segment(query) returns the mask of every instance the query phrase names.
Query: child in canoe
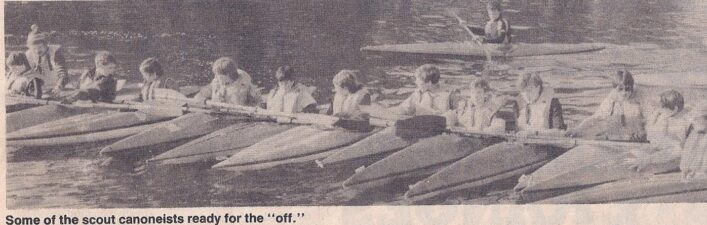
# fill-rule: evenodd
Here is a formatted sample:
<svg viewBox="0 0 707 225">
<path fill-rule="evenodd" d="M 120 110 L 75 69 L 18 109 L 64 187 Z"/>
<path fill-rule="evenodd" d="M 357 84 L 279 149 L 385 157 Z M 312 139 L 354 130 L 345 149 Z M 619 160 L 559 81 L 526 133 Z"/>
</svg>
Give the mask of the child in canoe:
<svg viewBox="0 0 707 225">
<path fill-rule="evenodd" d="M 352 113 L 360 110 L 359 105 L 371 105 L 371 97 L 368 91 L 358 80 L 354 71 L 350 70 L 342 70 L 334 76 L 333 81 L 335 95 L 332 103 L 327 113 L 330 115 L 336 115 L 342 113 Z"/>
<path fill-rule="evenodd" d="M 674 167 L 680 159 L 686 147 L 693 147 L 685 145 L 689 137 L 699 135 L 696 131 L 688 111 L 684 107 L 684 98 L 678 91 L 672 90 L 668 90 L 659 94 L 659 105 L 651 112 L 647 113 L 647 117 L 645 123 L 645 127 L 647 134 L 647 138 L 650 143 L 649 148 L 653 150 L 634 151 L 638 153 L 647 152 L 651 154 L 645 154 L 639 155 L 635 158 L 627 159 L 630 167 L 638 171 L 642 171 L 646 168 L 664 165 L 670 167 Z"/>
<path fill-rule="evenodd" d="M 502 15 L 502 7 L 500 1 L 492 1 L 488 2 L 486 7 L 489 18 L 489 20 L 483 29 L 471 27 L 469 28 L 476 34 L 482 35 L 474 37 L 475 41 L 486 43 L 505 44 L 511 44 L 511 28 L 510 24 Z"/>
<path fill-rule="evenodd" d="M 397 114 L 414 116 L 412 115 L 446 115 L 452 108 L 452 93 L 441 89 L 439 83 L 441 75 L 438 68 L 430 64 L 419 66 L 414 73 L 416 89 L 412 94 L 399 105 L 393 109 Z"/>
<path fill-rule="evenodd" d="M 531 74 L 527 73 L 520 76 L 518 80 L 517 86 L 519 90 L 519 95 L 514 108 L 516 116 L 516 124 L 519 135 L 551 135 L 555 136 L 565 131 L 566 125 L 564 122 L 562 108 L 558 99 L 554 97 L 554 92 L 548 88 L 544 88 L 542 79 L 536 74 Z"/>
<path fill-rule="evenodd" d="M 494 94 L 494 92 L 488 83 L 485 79 L 477 79 L 470 84 L 470 97 L 466 101 L 462 101 L 457 108 L 454 116 L 447 118 L 454 120 L 449 124 L 460 125 L 473 130 L 478 131 L 505 132 L 506 128 L 506 122 L 504 119 L 498 118 L 497 113 L 502 107 L 506 105 L 506 98 Z"/>
<path fill-rule="evenodd" d="M 164 72 L 161 65 L 156 58 L 151 57 L 144 60 L 140 65 L 139 70 L 143 78 L 143 81 L 140 93 L 136 100 L 139 101 L 144 101 L 154 99 L 157 97 L 155 93 L 157 89 L 167 89 L 178 90 L 179 87 L 174 80 L 164 76 Z"/>
<path fill-rule="evenodd" d="M 252 82 L 251 76 L 245 71 L 238 69 L 238 63 L 230 57 L 223 57 L 216 60 L 212 66 L 212 72 L 214 73 L 214 77 L 211 83 L 203 88 L 201 90 L 194 98 L 199 101 L 209 100 L 217 102 L 231 104 L 235 105 L 254 106 L 258 104 L 260 97 L 258 90 Z"/>
<path fill-rule="evenodd" d="M 20 52 L 11 52 L 6 59 L 6 86 L 8 93 L 20 95 L 33 96 L 37 98 L 42 98 L 42 91 L 41 87 L 43 83 L 41 79 L 37 78 L 37 74 L 30 68 L 28 61 L 24 53 Z"/>
<path fill-rule="evenodd" d="M 312 97 L 310 89 L 301 83 L 295 81 L 295 74 L 293 68 L 286 66 L 282 66 L 277 69 L 275 76 L 278 82 L 276 88 L 270 91 L 266 98 L 266 109 L 274 111 L 288 113 L 318 113 L 316 100 Z"/>
<path fill-rule="evenodd" d="M 116 97 L 116 90 L 117 80 L 114 78 L 118 68 L 116 59 L 110 52 L 102 51 L 97 53 L 94 60 L 95 66 L 82 74 L 79 80 L 79 91 L 77 95 L 77 100 L 89 100 L 93 102 L 113 102 Z"/>
<path fill-rule="evenodd" d="M 568 132 L 567 136 L 612 140 L 637 141 L 646 141 L 646 134 L 643 124 L 644 120 L 640 104 L 636 93 L 634 89 L 634 81 L 632 75 L 629 71 L 621 70 L 612 76 L 612 81 L 614 88 L 604 100 L 594 114 L 580 123 L 579 125 Z"/>
</svg>

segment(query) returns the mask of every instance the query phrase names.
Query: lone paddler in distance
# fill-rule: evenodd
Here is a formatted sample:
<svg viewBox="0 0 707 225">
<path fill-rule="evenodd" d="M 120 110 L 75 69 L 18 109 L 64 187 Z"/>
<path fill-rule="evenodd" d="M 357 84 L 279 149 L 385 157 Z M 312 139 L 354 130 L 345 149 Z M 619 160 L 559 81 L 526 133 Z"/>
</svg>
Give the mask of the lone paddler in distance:
<svg viewBox="0 0 707 225">
<path fill-rule="evenodd" d="M 502 6 L 500 1 L 491 1 L 487 3 L 486 8 L 489 20 L 485 25 L 483 29 L 471 26 L 468 25 L 466 21 L 462 20 L 459 21 L 462 25 L 467 26 L 471 32 L 475 34 L 473 37 L 473 41 L 483 43 L 503 44 L 506 45 L 511 44 L 512 35 L 511 34 L 511 26 L 509 22 L 503 17 L 502 12 Z"/>
<path fill-rule="evenodd" d="M 252 82 L 252 77 L 246 72 L 238 68 L 238 62 L 229 57 L 221 57 L 214 62 L 212 66 L 212 72 L 214 73 L 214 77 L 211 83 L 202 88 L 194 97 L 195 100 L 201 101 L 210 100 L 215 102 L 247 106 L 254 106 L 258 104 L 260 100 L 260 95 L 257 88 Z"/>
</svg>

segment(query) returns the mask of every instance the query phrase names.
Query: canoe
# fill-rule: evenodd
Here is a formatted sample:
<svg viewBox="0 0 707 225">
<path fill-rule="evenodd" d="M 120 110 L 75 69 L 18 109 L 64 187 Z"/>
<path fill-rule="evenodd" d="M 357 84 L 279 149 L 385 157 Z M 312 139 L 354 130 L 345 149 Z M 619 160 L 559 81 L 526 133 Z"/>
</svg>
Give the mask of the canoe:
<svg viewBox="0 0 707 225">
<path fill-rule="evenodd" d="M 153 123 L 151 124 L 147 124 L 110 130 L 95 132 L 84 134 L 55 137 L 29 139 L 11 140 L 7 140 L 7 146 L 21 148 L 51 148 L 73 146 L 77 146 L 85 144 L 100 143 L 104 143 L 127 137 L 135 134 L 146 129 L 150 129 L 160 123 Z"/>
<path fill-rule="evenodd" d="M 286 164 L 309 162 L 326 157 L 334 150 L 354 143 L 380 130 L 377 129 L 369 132 L 363 132 L 351 131 L 340 128 L 331 128 L 321 129 L 315 126 L 303 126 L 299 129 L 297 128 L 292 129 L 261 142 L 267 142 L 289 136 L 296 136 L 299 138 L 284 142 L 286 144 L 277 147 L 271 148 L 266 145 L 264 147 L 255 145 L 247 148 L 235 154 L 224 161 L 212 166 L 215 168 L 233 171 L 243 171 L 264 169 Z"/>
<path fill-rule="evenodd" d="M 75 108 L 58 105 L 46 105 L 10 113 L 6 114 L 6 132 L 9 133 L 24 128 L 64 118 L 83 113 L 100 111 L 95 109 L 81 108 Z"/>
<path fill-rule="evenodd" d="M 600 185 L 568 194 L 551 198 L 536 202 L 540 204 L 588 204 L 621 202 L 626 203 L 686 203 L 690 202 L 697 203 L 702 203 L 707 202 L 707 178 L 683 180 L 680 172 L 667 174 L 657 175 L 646 178 L 640 178 L 617 181 Z"/>
<path fill-rule="evenodd" d="M 644 169 L 640 172 L 630 169 L 627 160 L 639 156 L 653 153 L 656 150 L 648 146 L 631 149 L 618 147 L 595 145 L 581 145 L 568 151 L 527 176 L 521 177 L 518 184 L 514 189 L 520 191 L 524 194 L 530 194 L 536 192 L 556 191 L 567 188 L 579 188 L 624 179 L 642 177 L 649 174 L 654 174 L 668 172 L 672 170 L 677 170 L 679 166 L 679 158 L 667 163 L 655 165 Z"/>
<path fill-rule="evenodd" d="M 122 128 L 159 122 L 173 118 L 165 115 L 158 115 L 148 114 L 141 112 L 111 112 L 100 114 L 101 116 L 87 120 L 64 124 L 60 126 L 50 126 L 43 124 L 22 129 L 12 132 L 7 135 L 7 140 L 15 140 L 57 137 L 84 134 Z M 60 120 L 56 122 L 62 122 Z"/>
<path fill-rule="evenodd" d="M 211 162 L 223 160 L 245 148 L 255 144 L 292 128 L 292 125 L 284 125 L 273 123 L 262 122 L 260 123 L 238 123 L 216 131 L 212 133 L 184 144 L 150 159 L 149 162 L 161 165 L 194 163 L 203 162 Z"/>
<path fill-rule="evenodd" d="M 561 154 L 565 149 L 543 145 L 525 145 L 520 143 L 504 142 L 490 146 L 472 154 L 456 162 L 425 179 L 411 186 L 409 191 L 405 192 L 405 198 L 410 201 L 416 202 L 464 190 L 482 187 L 503 180 L 529 173 L 543 165 L 553 158 Z"/>
<path fill-rule="evenodd" d="M 200 113 L 190 113 L 164 123 L 121 140 L 103 148 L 100 152 L 103 155 L 114 157 L 125 156 L 139 156 L 157 154 L 182 144 L 194 138 L 202 136 L 230 125 L 236 122 L 236 119 L 232 117 L 218 117 Z"/>
<path fill-rule="evenodd" d="M 347 179 L 343 184 L 344 188 L 360 190 L 377 187 L 396 181 L 405 180 L 422 176 L 427 176 L 452 163 L 500 140 L 492 139 L 483 139 L 464 137 L 454 134 L 443 134 L 435 136 L 421 139 L 416 143 L 397 152 L 392 154 L 381 160 L 361 170 L 357 169 L 357 173 Z M 408 185 L 415 181 L 403 184 Z"/>
<path fill-rule="evenodd" d="M 323 168 L 324 166 L 343 162 L 363 158 L 367 158 L 371 160 L 382 159 L 385 155 L 402 149 L 411 145 L 417 141 L 417 139 L 409 139 L 398 137 L 395 133 L 395 127 L 388 127 L 362 140 L 351 145 L 339 149 L 331 155 L 317 162 L 318 165 Z"/>
<path fill-rule="evenodd" d="M 482 48 L 475 44 L 451 42 L 442 42 L 440 43 L 396 44 L 392 45 L 370 46 L 364 47 L 360 50 L 367 52 L 405 54 L 413 54 L 435 56 L 455 56 L 478 57 L 486 57 L 486 53 Z M 517 43 L 506 53 L 500 49 L 502 45 L 496 44 L 486 44 L 492 57 L 506 56 L 507 57 L 518 57 L 531 56 L 550 55 L 580 53 L 601 50 L 605 47 L 594 44 L 552 44 L 548 43 L 542 44 Z"/>
</svg>

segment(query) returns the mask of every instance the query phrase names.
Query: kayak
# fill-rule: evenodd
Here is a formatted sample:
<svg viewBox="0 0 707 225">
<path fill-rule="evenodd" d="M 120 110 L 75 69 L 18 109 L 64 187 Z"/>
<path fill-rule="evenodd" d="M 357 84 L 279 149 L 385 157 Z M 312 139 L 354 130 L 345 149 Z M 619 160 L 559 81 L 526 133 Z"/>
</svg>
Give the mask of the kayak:
<svg viewBox="0 0 707 225">
<path fill-rule="evenodd" d="M 339 149 L 331 155 L 316 163 L 321 167 L 342 162 L 363 158 L 367 158 L 373 160 L 381 159 L 387 154 L 400 150 L 415 143 L 418 139 L 409 139 L 398 137 L 395 133 L 396 127 L 388 127 L 362 140 L 351 145 Z"/>
<path fill-rule="evenodd" d="M 79 146 L 85 144 L 92 144 L 103 145 L 104 143 L 127 137 L 135 134 L 146 129 L 150 129 L 160 123 L 155 123 L 151 124 L 148 124 L 122 128 L 84 134 L 54 137 L 29 139 L 13 140 L 7 140 L 7 146 L 22 148 L 48 148 L 72 146 Z"/>
<path fill-rule="evenodd" d="M 223 160 L 245 148 L 255 144 L 265 139 L 286 131 L 292 128 L 292 125 L 283 125 L 275 123 L 269 123 L 264 122 L 260 123 L 238 123 L 216 131 L 212 133 L 184 144 L 150 159 L 149 163 L 156 163 L 161 165 L 194 163 L 201 162 L 211 162 Z"/>
<path fill-rule="evenodd" d="M 632 203 L 702 203 L 707 202 L 707 178 L 683 180 L 681 173 L 671 173 L 658 175 L 646 178 L 622 180 L 604 184 L 582 190 L 536 202 L 540 204 L 590 204 L 615 202 Z"/>
<path fill-rule="evenodd" d="M 627 160 L 636 157 L 653 153 L 656 150 L 648 146 L 640 147 L 632 149 L 628 149 L 620 147 L 595 145 L 581 145 L 570 150 L 548 163 L 531 174 L 520 178 L 518 184 L 514 189 L 524 194 L 530 194 L 533 192 L 541 192 L 571 188 L 580 188 L 592 185 L 624 179 L 642 177 L 649 174 L 655 174 L 668 172 L 672 170 L 677 170 L 679 166 L 679 159 L 645 168 L 640 172 L 630 169 Z"/>
<path fill-rule="evenodd" d="M 525 145 L 521 143 L 505 142 L 490 146 L 472 154 L 456 162 L 425 179 L 411 186 L 409 191 L 405 192 L 405 199 L 415 202 L 463 190 L 476 188 L 491 184 L 495 182 L 519 176 L 526 173 L 531 172 L 548 162 L 553 158 L 561 154 L 565 149 L 544 145 Z"/>
<path fill-rule="evenodd" d="M 457 56 L 480 57 L 486 57 L 486 53 L 483 48 L 475 44 L 452 42 L 443 42 L 439 43 L 428 43 L 402 44 L 371 46 L 365 46 L 361 50 L 367 52 L 386 53 L 409 54 L 415 54 L 437 56 Z M 503 45 L 497 44 L 484 44 L 492 57 L 506 56 L 507 57 L 518 57 L 565 54 L 578 53 L 601 50 L 605 47 L 594 44 L 553 44 L 547 43 L 541 44 L 519 43 L 515 43 L 508 52 L 501 51 Z"/>
<path fill-rule="evenodd" d="M 24 128 L 72 116 L 84 113 L 99 111 L 95 109 L 81 108 L 75 108 L 58 105 L 46 105 L 9 113 L 6 116 L 6 132 L 12 132 Z"/>
<path fill-rule="evenodd" d="M 96 117 L 86 120 L 63 124 L 59 126 L 53 126 L 42 124 L 18 130 L 7 135 L 7 140 L 18 140 L 67 136 L 83 134 L 89 134 L 95 132 L 106 131 L 114 129 L 125 128 L 133 126 L 154 123 L 163 121 L 173 118 L 169 116 L 148 114 L 141 112 L 110 112 L 106 113 L 99 113 Z M 56 122 L 63 122 L 61 120 Z"/>
<path fill-rule="evenodd" d="M 360 190 L 377 187 L 390 183 L 394 181 L 405 180 L 422 176 L 427 176 L 452 163 L 500 140 L 492 139 L 483 139 L 464 137 L 454 134 L 442 134 L 436 136 L 420 139 L 418 142 L 390 155 L 383 159 L 361 170 L 357 170 L 356 174 L 348 178 L 343 184 L 344 188 L 355 189 Z"/>
<path fill-rule="evenodd" d="M 297 136 L 297 139 L 293 139 L 285 144 L 274 148 L 258 146 L 254 145 L 239 152 L 228 158 L 228 159 L 213 166 L 215 168 L 233 171 L 243 171 L 264 169 L 286 164 L 299 163 L 312 161 L 326 157 L 334 150 L 354 143 L 380 130 L 377 129 L 369 132 L 363 132 L 351 131 L 340 128 L 332 128 L 320 129 L 315 126 L 304 126 L 299 129 L 291 129 L 272 138 L 261 141 L 266 142 L 279 139 L 283 136 Z"/>
<path fill-rule="evenodd" d="M 100 152 L 103 155 L 114 157 L 123 156 L 149 155 L 162 152 L 197 137 L 202 136 L 227 126 L 236 122 L 235 118 L 213 116 L 201 113 L 190 113 L 164 123 L 121 140 L 103 148 Z"/>
</svg>

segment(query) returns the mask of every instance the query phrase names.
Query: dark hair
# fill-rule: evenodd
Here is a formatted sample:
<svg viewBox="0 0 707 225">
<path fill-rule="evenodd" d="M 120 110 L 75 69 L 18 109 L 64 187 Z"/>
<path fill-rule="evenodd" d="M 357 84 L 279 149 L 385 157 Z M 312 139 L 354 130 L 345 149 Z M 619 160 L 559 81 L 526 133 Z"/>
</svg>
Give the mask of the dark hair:
<svg viewBox="0 0 707 225">
<path fill-rule="evenodd" d="M 146 59 L 140 64 L 139 70 L 148 73 L 153 73 L 157 75 L 158 76 L 162 76 L 164 73 L 161 65 L 157 60 L 156 58 L 151 57 Z"/>
<path fill-rule="evenodd" d="M 238 66 L 237 62 L 233 59 L 229 57 L 222 57 L 218 59 L 212 64 L 212 72 L 215 74 L 221 74 L 230 76 L 231 78 L 235 80 L 239 78 L 238 70 Z"/>
<path fill-rule="evenodd" d="M 275 76 L 275 77 L 277 80 L 278 81 L 295 81 L 294 73 L 294 69 L 292 67 L 288 66 L 279 66 L 277 70 Z"/>
<path fill-rule="evenodd" d="M 440 79 L 440 73 L 439 69 L 435 66 L 431 64 L 426 64 L 417 68 L 415 72 L 415 76 L 420 78 L 421 79 L 425 82 L 430 82 L 434 84 L 438 83 Z"/>
<path fill-rule="evenodd" d="M 359 83 L 357 77 L 354 70 L 341 70 L 340 72 L 336 74 L 333 80 L 333 83 L 348 90 L 349 92 L 354 93 L 362 89 L 363 85 Z"/>
<path fill-rule="evenodd" d="M 628 91 L 633 91 L 634 89 L 634 80 L 632 74 L 627 70 L 619 70 L 613 77 L 612 83 L 614 87 L 618 87 L 619 85 L 623 85 L 625 90 Z"/>
<path fill-rule="evenodd" d="M 502 10 L 502 5 L 500 1 L 495 0 L 487 3 L 487 8 L 489 8 L 493 10 L 500 11 Z"/>
<path fill-rule="evenodd" d="M 484 79 L 478 79 L 474 81 L 473 80 L 471 87 L 472 87 L 476 89 L 481 89 L 487 91 L 491 89 L 491 88 L 488 82 Z"/>
<path fill-rule="evenodd" d="M 520 90 L 524 90 L 530 86 L 538 87 L 542 89 L 543 87 L 543 82 L 539 75 L 538 75 L 534 73 L 524 73 L 518 78 L 518 82 L 517 85 Z"/>
<path fill-rule="evenodd" d="M 6 64 L 8 67 L 11 66 L 18 66 L 22 65 L 26 67 L 26 68 L 30 68 L 30 66 L 28 60 L 26 56 L 23 52 L 11 52 L 8 56 L 6 60 Z"/>
<path fill-rule="evenodd" d="M 100 64 L 100 65 L 117 64 L 117 60 L 115 58 L 110 52 L 106 51 L 100 51 L 98 52 L 97 52 L 94 60 L 97 65 Z"/>
<path fill-rule="evenodd" d="M 660 102 L 662 107 L 668 109 L 682 111 L 684 107 L 684 100 L 683 95 L 678 92 L 678 91 L 672 89 L 662 92 L 660 95 Z"/>
</svg>

